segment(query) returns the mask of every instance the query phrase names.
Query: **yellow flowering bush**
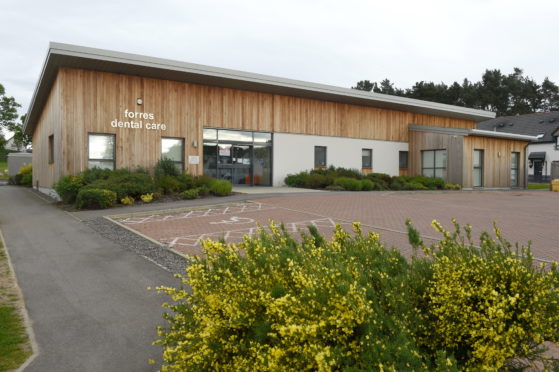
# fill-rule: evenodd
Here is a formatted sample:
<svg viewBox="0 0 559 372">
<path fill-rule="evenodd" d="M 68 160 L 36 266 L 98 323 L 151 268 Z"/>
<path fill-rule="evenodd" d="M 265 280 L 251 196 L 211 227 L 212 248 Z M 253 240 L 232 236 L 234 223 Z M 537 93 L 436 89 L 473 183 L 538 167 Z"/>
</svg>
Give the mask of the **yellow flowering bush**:
<svg viewBox="0 0 559 372">
<path fill-rule="evenodd" d="M 154 195 L 153 193 L 148 193 L 146 194 L 142 194 L 140 197 L 143 203 L 149 203 L 153 201 Z"/>
<path fill-rule="evenodd" d="M 495 239 L 487 233 L 481 233 L 479 243 L 474 244 L 471 238 L 471 227 L 467 226 L 463 229 L 454 221 L 454 232 L 447 231 L 435 220 L 432 224 L 434 229 L 443 234 L 443 240 L 427 248 L 417 240 L 418 235 L 414 234 L 416 246 L 422 248 L 426 256 L 421 266 L 420 259 L 416 259 L 416 265 L 429 268 L 422 273 L 423 293 L 417 292 L 418 308 L 423 321 L 418 334 L 419 343 L 432 352 L 443 349 L 454 354 L 460 365 L 471 370 L 497 370 L 518 365 L 521 357 L 527 365 L 532 360 L 539 360 L 543 365 L 559 367 L 557 360 L 547 360 L 541 357 L 543 341 L 559 342 L 559 277 L 556 263 L 549 265 L 539 265 L 535 263 L 529 247 L 514 246 L 503 238 L 499 229 L 494 227 Z"/>
<path fill-rule="evenodd" d="M 156 342 L 164 347 L 164 362 L 161 371 L 276 371 L 280 370 L 325 371 L 344 369 L 363 370 L 423 370 L 429 367 L 421 357 L 410 330 L 414 314 L 404 291 L 408 264 L 396 250 L 384 249 L 377 234 L 362 235 L 358 224 L 354 224 L 355 235 L 351 236 L 338 225 L 331 241 L 325 241 L 314 229 L 299 242 L 272 222 L 269 234 L 261 230 L 259 236 L 245 239 L 237 245 L 205 240 L 203 245 L 206 258 L 192 257 L 183 282 L 192 289 L 159 287 L 159 290 L 171 295 L 173 302 L 165 305 L 171 312 L 165 314 L 170 326 L 159 329 L 160 339 Z"/>
<path fill-rule="evenodd" d="M 130 205 L 134 204 L 134 198 L 130 196 L 126 196 L 120 200 L 121 204 L 126 205 Z"/>
</svg>

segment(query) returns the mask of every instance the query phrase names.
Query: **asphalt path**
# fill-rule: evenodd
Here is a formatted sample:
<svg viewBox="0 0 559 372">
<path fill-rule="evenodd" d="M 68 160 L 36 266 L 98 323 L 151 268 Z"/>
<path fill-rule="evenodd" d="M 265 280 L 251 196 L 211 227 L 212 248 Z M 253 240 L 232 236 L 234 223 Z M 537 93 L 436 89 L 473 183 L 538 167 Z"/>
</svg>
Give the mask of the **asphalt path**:
<svg viewBox="0 0 559 372">
<path fill-rule="evenodd" d="M 157 337 L 156 325 L 164 325 L 161 303 L 169 299 L 145 288 L 161 285 L 178 285 L 177 280 L 167 271 L 109 240 L 104 238 L 71 215 L 42 199 L 29 189 L 3 185 L 0 189 L 0 224 L 24 298 L 26 307 L 32 324 L 39 353 L 24 370 L 31 371 L 145 371 L 156 370 L 161 361 L 161 347 L 151 345 Z M 156 365 L 147 364 L 149 359 L 155 359 Z"/>
</svg>

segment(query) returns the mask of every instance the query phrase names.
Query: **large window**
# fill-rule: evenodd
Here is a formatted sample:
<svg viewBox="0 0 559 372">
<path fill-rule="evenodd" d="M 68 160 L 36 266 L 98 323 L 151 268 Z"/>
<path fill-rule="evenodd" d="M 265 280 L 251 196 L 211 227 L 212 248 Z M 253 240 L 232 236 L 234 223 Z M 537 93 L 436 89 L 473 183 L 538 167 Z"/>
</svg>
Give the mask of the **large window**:
<svg viewBox="0 0 559 372">
<path fill-rule="evenodd" d="M 174 163 L 181 174 L 184 170 L 184 138 L 170 138 L 162 137 L 161 141 L 161 158 L 169 159 Z"/>
<path fill-rule="evenodd" d="M 327 163 L 327 155 L 326 157 L 327 148 L 324 146 L 315 146 L 314 157 L 314 164 L 315 168 L 325 168 Z"/>
<path fill-rule="evenodd" d="M 399 168 L 402 169 L 408 169 L 408 151 L 399 151 Z"/>
<path fill-rule="evenodd" d="M 518 152 L 512 152 L 511 155 L 511 187 L 517 187 L 519 186 L 518 177 L 519 171 L 519 167 L 520 153 Z"/>
<path fill-rule="evenodd" d="M 372 149 L 362 149 L 362 168 L 367 169 L 372 169 Z"/>
<path fill-rule="evenodd" d="M 473 172 L 472 183 L 473 187 L 483 187 L 483 171 L 484 155 L 484 151 L 475 149 L 473 156 Z"/>
<path fill-rule="evenodd" d="M 95 168 L 93 167 L 115 170 L 115 134 L 95 134 L 91 133 L 88 137 L 88 168 Z"/>
<path fill-rule="evenodd" d="M 204 128 L 203 133 L 204 142 L 203 147 L 203 164 L 204 174 L 214 177 L 227 180 L 234 184 L 245 185 L 255 185 L 272 186 L 272 133 L 209 128 Z"/>
<path fill-rule="evenodd" d="M 441 178 L 446 179 L 447 155 L 447 150 L 422 150 L 422 175 L 429 177 L 437 177 Z"/>
</svg>

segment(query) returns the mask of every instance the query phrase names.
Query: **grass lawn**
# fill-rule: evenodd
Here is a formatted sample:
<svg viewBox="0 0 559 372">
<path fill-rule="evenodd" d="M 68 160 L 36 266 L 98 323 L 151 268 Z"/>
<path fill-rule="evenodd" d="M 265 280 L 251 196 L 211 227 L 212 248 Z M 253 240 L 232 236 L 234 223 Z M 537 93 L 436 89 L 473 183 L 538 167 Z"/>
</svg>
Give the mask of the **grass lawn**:
<svg viewBox="0 0 559 372">
<path fill-rule="evenodd" d="M 0 179 L 8 179 L 7 170 L 8 166 L 7 165 L 7 161 L 4 159 L 0 159 L 0 173 L 4 174 L 4 175 L 0 175 Z M 5 171 L 5 174 L 4 173 Z"/>
<path fill-rule="evenodd" d="M 20 366 L 31 354 L 31 349 L 26 331 L 19 310 L 22 305 L 19 292 L 15 286 L 14 277 L 11 272 L 8 264 L 6 252 L 0 241 L 0 371 L 13 370 Z"/>
<path fill-rule="evenodd" d="M 549 184 L 528 184 L 528 189 L 549 189 Z"/>
</svg>

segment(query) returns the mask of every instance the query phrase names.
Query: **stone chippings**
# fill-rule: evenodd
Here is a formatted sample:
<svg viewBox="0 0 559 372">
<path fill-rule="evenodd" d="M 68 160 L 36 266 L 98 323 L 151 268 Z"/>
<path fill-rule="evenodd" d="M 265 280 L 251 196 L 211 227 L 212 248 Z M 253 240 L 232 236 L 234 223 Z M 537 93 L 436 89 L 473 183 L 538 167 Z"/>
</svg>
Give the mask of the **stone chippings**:
<svg viewBox="0 0 559 372">
<path fill-rule="evenodd" d="M 122 227 L 102 217 L 98 217 L 82 222 L 106 238 L 119 244 L 120 246 L 154 262 L 160 266 L 173 273 L 183 273 L 187 266 L 185 258 L 178 255 L 159 245 L 154 243 L 149 240 Z"/>
</svg>

